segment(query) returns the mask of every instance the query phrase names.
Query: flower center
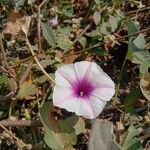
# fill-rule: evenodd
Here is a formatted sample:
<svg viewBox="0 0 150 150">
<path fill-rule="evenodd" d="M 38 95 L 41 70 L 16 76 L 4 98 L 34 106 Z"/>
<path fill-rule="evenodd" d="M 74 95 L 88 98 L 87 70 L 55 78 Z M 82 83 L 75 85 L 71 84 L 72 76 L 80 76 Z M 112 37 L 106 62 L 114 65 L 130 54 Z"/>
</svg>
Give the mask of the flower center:
<svg viewBox="0 0 150 150">
<path fill-rule="evenodd" d="M 82 91 L 80 91 L 79 95 L 82 96 L 84 96 L 84 92 Z"/>
<path fill-rule="evenodd" d="M 76 81 L 73 85 L 73 95 L 79 97 L 85 98 L 89 97 L 91 93 L 94 89 L 94 88 L 91 83 L 92 82 L 90 82 L 86 79 L 82 79 L 78 81 Z"/>
</svg>

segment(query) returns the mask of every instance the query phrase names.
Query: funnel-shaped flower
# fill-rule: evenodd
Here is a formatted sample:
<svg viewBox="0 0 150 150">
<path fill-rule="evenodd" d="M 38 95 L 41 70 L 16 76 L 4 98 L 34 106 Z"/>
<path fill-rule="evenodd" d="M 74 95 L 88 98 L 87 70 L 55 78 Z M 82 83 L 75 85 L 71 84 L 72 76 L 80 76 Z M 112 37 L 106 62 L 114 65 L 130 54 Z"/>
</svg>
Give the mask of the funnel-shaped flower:
<svg viewBox="0 0 150 150">
<path fill-rule="evenodd" d="M 53 97 L 53 101 L 54 105 L 65 109 L 71 112 L 75 112 L 77 115 L 82 116 L 86 118 L 92 119 L 98 116 L 101 112 L 105 106 L 107 102 L 111 99 L 115 92 L 115 87 L 114 83 L 109 76 L 105 73 L 103 71 L 98 65 L 92 62 L 84 61 L 80 61 L 82 62 L 76 62 L 78 63 L 64 65 L 56 70 L 55 77 L 56 84 L 54 88 Z"/>
</svg>

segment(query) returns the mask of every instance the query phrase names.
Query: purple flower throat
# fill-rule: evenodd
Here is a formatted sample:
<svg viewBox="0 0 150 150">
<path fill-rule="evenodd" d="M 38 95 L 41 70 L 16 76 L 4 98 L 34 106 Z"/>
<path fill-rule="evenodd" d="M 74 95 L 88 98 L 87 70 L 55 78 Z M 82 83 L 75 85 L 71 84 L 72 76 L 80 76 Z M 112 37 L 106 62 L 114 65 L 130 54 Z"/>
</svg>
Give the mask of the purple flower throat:
<svg viewBox="0 0 150 150">
<path fill-rule="evenodd" d="M 81 79 L 73 83 L 75 84 L 72 85 L 73 91 L 73 95 L 76 97 L 89 98 L 89 97 L 91 94 L 91 93 L 94 89 L 94 87 L 90 81 L 89 82 L 86 78 L 82 78 L 84 79 Z"/>
</svg>

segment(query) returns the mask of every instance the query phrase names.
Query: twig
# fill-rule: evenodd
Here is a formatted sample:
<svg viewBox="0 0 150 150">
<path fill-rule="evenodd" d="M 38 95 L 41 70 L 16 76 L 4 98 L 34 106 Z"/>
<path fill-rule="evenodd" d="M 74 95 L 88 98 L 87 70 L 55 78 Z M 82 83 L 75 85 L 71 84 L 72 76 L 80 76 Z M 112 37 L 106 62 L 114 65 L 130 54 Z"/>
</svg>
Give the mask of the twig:
<svg viewBox="0 0 150 150">
<path fill-rule="evenodd" d="M 26 42 L 31 53 L 34 58 L 35 61 L 41 70 L 47 77 L 47 78 L 53 82 L 54 83 L 55 83 L 54 79 L 47 73 L 41 65 L 36 56 L 35 55 L 34 51 L 33 50 L 27 37 L 27 34 L 26 36 Z"/>
<path fill-rule="evenodd" d="M 99 47 L 102 46 L 98 43 L 99 44 L 96 44 L 92 46 L 81 50 L 73 53 L 72 54 L 68 54 L 63 57 L 63 58 L 66 57 L 79 54 L 85 51 L 89 50 L 93 48 Z"/>
<path fill-rule="evenodd" d="M 42 2 L 38 7 L 38 22 L 37 26 L 38 36 L 38 46 L 40 47 L 38 47 L 41 52 L 42 47 L 41 46 L 41 7 L 49 0 L 43 0 Z"/>
<path fill-rule="evenodd" d="M 96 44 L 91 47 L 86 48 L 71 54 L 67 54 L 63 56 L 65 57 L 62 58 L 67 57 L 73 55 L 75 55 L 83 52 L 87 50 L 90 50 L 92 48 L 99 47 L 100 45 L 101 44 Z M 136 35 L 142 33 L 150 31 L 150 28 L 145 28 L 147 29 L 144 29 L 138 32 L 131 34 L 120 37 L 116 38 L 117 40 L 122 39 Z M 70 49 L 70 48 L 69 47 L 69 49 Z"/>
<path fill-rule="evenodd" d="M 150 138 L 150 133 L 147 134 L 142 136 L 137 139 L 141 140 L 144 140 L 148 138 Z"/>
<path fill-rule="evenodd" d="M 0 47 L 2 54 L 2 58 L 4 59 L 6 67 L 7 66 L 9 66 L 7 60 L 7 59 L 4 48 L 1 34 L 0 35 Z"/>
<path fill-rule="evenodd" d="M 13 121 L 9 120 L 2 120 L 1 119 L 0 124 L 6 127 L 20 127 L 35 126 L 43 126 L 41 122 L 36 120 L 32 121 L 28 120 L 17 120 Z"/>
<path fill-rule="evenodd" d="M 145 28 L 147 29 L 144 29 L 138 32 L 136 32 L 132 34 L 126 35 L 121 37 L 115 38 L 117 39 L 121 39 L 129 37 L 134 36 L 138 34 L 150 31 L 150 28 Z"/>
<path fill-rule="evenodd" d="M 110 103 L 111 105 L 121 113 L 125 114 L 124 113 L 126 112 L 124 112 L 116 106 L 111 102 Z"/>
<path fill-rule="evenodd" d="M 16 139 L 17 144 L 20 149 L 22 149 L 26 147 L 28 147 L 28 145 L 26 144 L 18 138 L 10 131 L 7 129 L 0 123 L 0 127 L 5 131 L 12 137 L 14 138 L 15 141 Z M 30 149 L 31 149 L 31 148 L 30 147 Z"/>
<path fill-rule="evenodd" d="M 62 53 L 65 54 L 74 46 L 74 45 L 80 38 L 88 29 L 89 29 L 90 25 L 89 23 L 87 26 L 78 36 L 73 42 L 71 46 Z"/>
<path fill-rule="evenodd" d="M 145 11 L 150 9 L 150 6 L 146 7 L 135 10 L 127 12 L 126 15 L 132 14 L 138 12 Z"/>
<path fill-rule="evenodd" d="M 2 97 L 0 97 L 0 102 L 5 101 L 13 97 L 14 93 L 12 90 L 11 92 L 6 95 Z"/>
</svg>

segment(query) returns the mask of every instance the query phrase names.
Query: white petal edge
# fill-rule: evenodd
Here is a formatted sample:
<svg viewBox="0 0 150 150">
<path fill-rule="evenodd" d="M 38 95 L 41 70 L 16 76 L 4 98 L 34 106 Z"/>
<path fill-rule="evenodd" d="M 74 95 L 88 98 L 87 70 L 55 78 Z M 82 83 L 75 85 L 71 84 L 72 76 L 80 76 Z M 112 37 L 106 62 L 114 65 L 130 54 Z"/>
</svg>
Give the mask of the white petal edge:
<svg viewBox="0 0 150 150">
<path fill-rule="evenodd" d="M 90 104 L 88 99 L 86 99 L 78 98 L 78 101 L 76 105 L 75 112 L 78 116 L 82 116 L 86 118 L 91 119 L 95 118 L 95 117 L 94 113 L 92 109 L 93 109 Z"/>
<path fill-rule="evenodd" d="M 84 77 L 88 70 L 90 66 L 91 64 L 92 66 L 92 62 L 84 61 L 80 61 L 82 62 L 76 62 L 74 65 L 76 72 L 77 75 L 79 79 L 82 79 Z"/>
<path fill-rule="evenodd" d="M 54 106 L 61 107 L 62 107 L 62 104 L 65 103 L 69 103 L 70 100 L 71 102 L 73 98 L 72 93 L 72 89 L 67 87 L 57 86 L 58 85 L 54 86 L 53 95 L 53 102 Z"/>
<path fill-rule="evenodd" d="M 99 115 L 103 110 L 107 103 L 107 102 L 100 99 L 96 97 L 92 96 L 91 96 L 89 100 L 90 105 L 91 103 L 91 107 L 93 110 L 95 119 L 97 116 L 99 116 Z"/>
<path fill-rule="evenodd" d="M 115 89 L 114 88 L 100 87 L 102 88 L 97 88 L 93 91 L 91 95 L 100 99 L 104 101 L 108 101 L 111 100 L 111 99 L 115 93 Z"/>
<path fill-rule="evenodd" d="M 64 101 L 64 102 L 59 104 L 58 107 L 63 108 L 70 112 L 75 112 L 76 104 L 77 102 L 77 98 L 75 97 L 70 99 L 66 101 Z"/>
<path fill-rule="evenodd" d="M 74 80 L 75 82 L 77 78 L 74 67 L 74 64 L 67 64 L 65 65 L 64 65 L 58 68 L 55 73 L 55 79 L 56 85 L 64 86 L 65 87 L 71 87 L 71 84 Z"/>
<path fill-rule="evenodd" d="M 99 67 L 96 63 L 92 63 L 91 71 L 89 72 L 88 79 L 93 83 L 95 87 L 104 87 L 111 88 L 115 88 L 115 84 L 114 83 L 108 75 L 102 70 L 100 66 Z"/>
</svg>

